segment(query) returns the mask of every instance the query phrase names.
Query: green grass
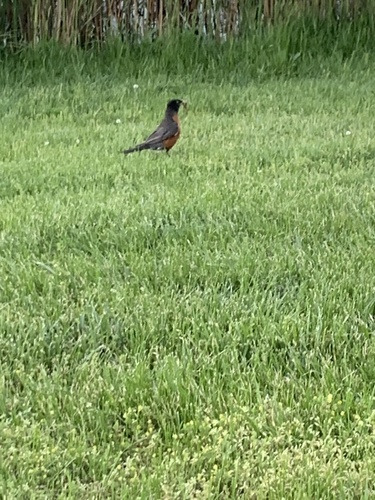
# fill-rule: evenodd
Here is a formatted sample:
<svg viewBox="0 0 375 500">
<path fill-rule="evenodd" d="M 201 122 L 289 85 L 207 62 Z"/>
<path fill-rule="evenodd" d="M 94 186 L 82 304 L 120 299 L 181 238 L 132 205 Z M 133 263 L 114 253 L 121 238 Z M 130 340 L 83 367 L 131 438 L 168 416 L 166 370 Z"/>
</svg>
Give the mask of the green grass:
<svg viewBox="0 0 375 500">
<path fill-rule="evenodd" d="M 0 114 L 0 383 L 0 490 L 3 498 L 336 498 L 373 498 L 375 457 L 374 365 L 375 347 L 374 105 L 373 74 L 369 70 L 318 74 L 316 78 L 231 79 L 223 73 L 212 83 L 181 73 L 172 81 L 166 73 L 126 76 L 85 69 L 81 76 L 71 64 L 49 78 L 44 66 L 25 69 L 4 68 Z M 124 157 L 118 152 L 144 138 L 159 121 L 169 97 L 189 98 L 189 113 L 180 112 L 184 134 L 170 156 L 147 152 Z"/>
</svg>

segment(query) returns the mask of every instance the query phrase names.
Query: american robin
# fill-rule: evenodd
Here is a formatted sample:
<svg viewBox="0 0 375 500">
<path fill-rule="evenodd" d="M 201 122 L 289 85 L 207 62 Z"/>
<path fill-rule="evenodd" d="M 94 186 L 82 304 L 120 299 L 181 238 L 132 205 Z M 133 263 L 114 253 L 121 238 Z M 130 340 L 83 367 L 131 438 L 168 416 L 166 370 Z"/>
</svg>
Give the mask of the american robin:
<svg viewBox="0 0 375 500">
<path fill-rule="evenodd" d="M 144 150 L 166 150 L 167 154 L 169 154 L 169 150 L 175 145 L 180 135 L 181 130 L 178 112 L 181 105 L 185 107 L 188 105 L 185 101 L 178 99 L 173 99 L 168 102 L 164 118 L 158 127 L 143 143 L 139 144 L 132 148 L 123 151 L 124 154 L 127 154 Z"/>
</svg>

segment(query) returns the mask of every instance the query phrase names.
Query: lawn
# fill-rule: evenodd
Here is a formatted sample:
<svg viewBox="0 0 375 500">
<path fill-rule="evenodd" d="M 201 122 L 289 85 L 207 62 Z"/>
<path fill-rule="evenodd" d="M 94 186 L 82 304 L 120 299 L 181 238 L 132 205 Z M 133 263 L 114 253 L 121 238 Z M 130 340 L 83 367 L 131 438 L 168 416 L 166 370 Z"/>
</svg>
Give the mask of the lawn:
<svg viewBox="0 0 375 500">
<path fill-rule="evenodd" d="M 207 83 L 182 76 L 171 82 L 169 76 L 116 78 L 73 75 L 69 81 L 3 83 L 0 107 L 0 381 L 0 494 L 5 498 L 268 498 L 371 498 L 375 493 L 375 389 L 375 199 L 374 86 L 370 71 L 309 77 Z M 163 153 L 146 152 L 125 157 L 119 151 L 144 139 L 161 120 L 168 98 L 188 98 L 189 112 L 181 111 L 182 138 L 168 156 Z"/>
</svg>

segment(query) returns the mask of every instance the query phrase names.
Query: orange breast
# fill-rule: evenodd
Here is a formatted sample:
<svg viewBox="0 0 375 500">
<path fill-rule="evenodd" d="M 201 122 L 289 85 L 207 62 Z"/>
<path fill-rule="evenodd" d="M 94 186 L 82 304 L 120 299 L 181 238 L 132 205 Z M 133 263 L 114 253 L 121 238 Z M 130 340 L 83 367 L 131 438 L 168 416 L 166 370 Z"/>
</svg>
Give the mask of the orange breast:
<svg viewBox="0 0 375 500">
<path fill-rule="evenodd" d="M 168 151 L 175 145 L 180 135 L 180 132 L 177 133 L 177 134 L 163 141 L 164 148 Z"/>
<path fill-rule="evenodd" d="M 177 123 L 178 127 L 178 131 L 175 135 L 168 138 L 163 141 L 164 148 L 168 151 L 175 145 L 180 136 L 180 131 L 181 133 L 180 127 L 180 123 L 179 119 L 178 114 L 176 114 L 173 116 L 173 120 Z"/>
</svg>

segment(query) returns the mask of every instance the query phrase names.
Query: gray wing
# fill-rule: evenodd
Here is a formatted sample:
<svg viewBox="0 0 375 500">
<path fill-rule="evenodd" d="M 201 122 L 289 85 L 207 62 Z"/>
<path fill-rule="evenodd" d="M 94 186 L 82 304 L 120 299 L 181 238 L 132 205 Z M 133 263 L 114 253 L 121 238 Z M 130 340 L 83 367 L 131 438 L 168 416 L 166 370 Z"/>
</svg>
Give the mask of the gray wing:
<svg viewBox="0 0 375 500">
<path fill-rule="evenodd" d="M 179 131 L 178 124 L 173 120 L 163 120 L 157 129 L 145 140 L 143 144 L 147 144 L 151 147 L 158 147 L 162 146 L 163 141 L 167 139 L 176 135 Z"/>
</svg>

